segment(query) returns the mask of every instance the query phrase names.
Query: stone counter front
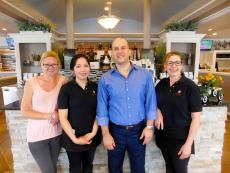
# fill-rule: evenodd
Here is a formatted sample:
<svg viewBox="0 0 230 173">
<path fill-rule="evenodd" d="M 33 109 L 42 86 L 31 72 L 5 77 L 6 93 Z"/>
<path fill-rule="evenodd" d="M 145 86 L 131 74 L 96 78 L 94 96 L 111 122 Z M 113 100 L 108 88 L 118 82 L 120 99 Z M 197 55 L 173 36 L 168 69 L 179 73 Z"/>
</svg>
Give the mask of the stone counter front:
<svg viewBox="0 0 230 173">
<path fill-rule="evenodd" d="M 227 117 L 227 106 L 218 106 L 216 107 L 204 107 L 203 112 L 201 118 L 201 123 L 199 131 L 195 140 L 195 155 L 192 155 L 189 164 L 189 173 L 221 173 L 221 161 L 222 151 L 225 129 L 225 121 Z M 26 128 L 27 120 L 22 117 L 19 110 L 6 110 L 6 115 L 8 128 L 10 133 L 12 144 L 11 149 L 12 147 L 14 169 L 14 173 L 38 173 L 40 172 L 33 158 L 30 153 L 26 140 Z M 146 156 L 146 173 L 165 173 L 165 167 L 163 159 L 160 150 L 156 146 L 154 140 L 152 143 L 147 145 Z M 107 173 L 107 153 L 101 144 L 97 149 L 94 162 L 94 173 Z M 68 161 L 67 156 L 64 149 L 63 149 L 60 154 L 58 165 L 58 173 L 68 173 Z M 124 163 L 124 173 L 129 173 L 129 164 L 127 156 Z"/>
</svg>

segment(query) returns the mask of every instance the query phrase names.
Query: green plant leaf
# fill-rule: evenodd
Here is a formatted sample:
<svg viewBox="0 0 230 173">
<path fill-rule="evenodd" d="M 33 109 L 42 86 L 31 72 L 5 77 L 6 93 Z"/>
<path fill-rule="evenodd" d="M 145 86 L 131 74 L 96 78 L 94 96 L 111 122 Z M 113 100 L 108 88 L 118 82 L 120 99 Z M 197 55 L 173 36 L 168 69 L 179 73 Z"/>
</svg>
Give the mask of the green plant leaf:
<svg viewBox="0 0 230 173">
<path fill-rule="evenodd" d="M 169 32 L 170 31 L 195 31 L 197 28 L 197 23 L 193 22 L 194 21 L 191 21 L 187 22 L 183 22 L 185 23 L 181 22 L 173 22 L 169 24 L 168 24 L 164 27 L 165 31 Z"/>
<path fill-rule="evenodd" d="M 21 31 L 39 31 L 50 32 L 51 30 L 51 25 L 47 23 L 41 21 L 39 22 L 22 21 L 21 22 L 17 22 L 17 26 L 20 32 Z"/>
</svg>

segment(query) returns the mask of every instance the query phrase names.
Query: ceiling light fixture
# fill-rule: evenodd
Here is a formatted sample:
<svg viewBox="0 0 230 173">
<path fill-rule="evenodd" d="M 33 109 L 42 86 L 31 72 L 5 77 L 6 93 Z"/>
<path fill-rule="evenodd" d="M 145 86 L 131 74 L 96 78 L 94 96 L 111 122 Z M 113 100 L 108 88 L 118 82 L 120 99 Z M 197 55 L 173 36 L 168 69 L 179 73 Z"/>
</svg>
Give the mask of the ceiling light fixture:
<svg viewBox="0 0 230 173">
<path fill-rule="evenodd" d="M 106 29 L 109 29 L 110 30 L 114 28 L 121 20 L 122 19 L 118 17 L 111 14 L 111 9 L 112 3 L 113 2 L 109 1 L 105 4 L 107 4 L 108 10 L 105 11 L 108 11 L 108 15 L 104 15 L 100 17 L 97 19 L 99 24 Z"/>
<path fill-rule="evenodd" d="M 210 28 L 209 27 L 208 31 L 212 31 L 214 29 Z"/>
<path fill-rule="evenodd" d="M 109 10 L 109 7 L 105 6 L 107 7 L 104 7 L 104 10 L 107 11 Z"/>
<path fill-rule="evenodd" d="M 215 36 L 217 35 L 217 34 L 216 32 L 211 35 Z"/>
</svg>

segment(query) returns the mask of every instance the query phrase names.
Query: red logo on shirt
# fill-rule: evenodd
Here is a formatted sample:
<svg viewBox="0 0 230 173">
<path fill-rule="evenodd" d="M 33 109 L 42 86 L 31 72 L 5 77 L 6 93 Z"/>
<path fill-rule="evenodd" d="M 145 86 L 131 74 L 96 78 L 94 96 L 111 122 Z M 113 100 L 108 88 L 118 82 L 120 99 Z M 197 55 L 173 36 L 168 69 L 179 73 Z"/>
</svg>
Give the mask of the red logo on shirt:
<svg viewBox="0 0 230 173">
<path fill-rule="evenodd" d="M 93 89 L 92 95 L 95 96 L 96 96 L 96 93 Z"/>
<path fill-rule="evenodd" d="M 177 96 L 181 96 L 182 94 L 181 90 L 179 90 L 174 94 Z"/>
</svg>

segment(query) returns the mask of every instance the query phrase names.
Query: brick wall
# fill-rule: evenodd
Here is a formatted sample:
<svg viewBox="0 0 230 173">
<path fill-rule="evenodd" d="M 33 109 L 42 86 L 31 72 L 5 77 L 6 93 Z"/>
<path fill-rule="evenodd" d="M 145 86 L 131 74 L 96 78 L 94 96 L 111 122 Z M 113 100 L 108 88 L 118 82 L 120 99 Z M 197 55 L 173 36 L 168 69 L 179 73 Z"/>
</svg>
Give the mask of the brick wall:
<svg viewBox="0 0 230 173">
<path fill-rule="evenodd" d="M 225 122 L 227 114 L 227 107 L 204 107 L 204 109 L 201 118 L 201 125 L 198 134 L 196 138 L 195 143 L 196 154 L 191 157 L 189 165 L 189 173 L 221 173 L 221 159 L 223 143 L 225 128 Z M 12 142 L 12 149 L 14 164 L 14 173 L 39 173 L 39 170 L 30 153 L 26 141 L 26 124 L 27 120 L 20 115 L 20 111 L 6 111 L 7 123 L 9 129 Z M 146 156 L 146 173 L 165 173 L 165 168 L 163 159 L 159 150 L 155 145 L 154 140 L 153 143 L 147 145 Z M 97 149 L 94 162 L 94 173 L 107 173 L 107 153 L 101 144 Z M 58 165 L 58 169 L 60 173 L 68 173 L 68 160 L 65 152 L 63 148 L 60 154 Z M 129 173 L 129 164 L 127 156 L 126 156 L 124 164 L 124 173 Z"/>
</svg>

